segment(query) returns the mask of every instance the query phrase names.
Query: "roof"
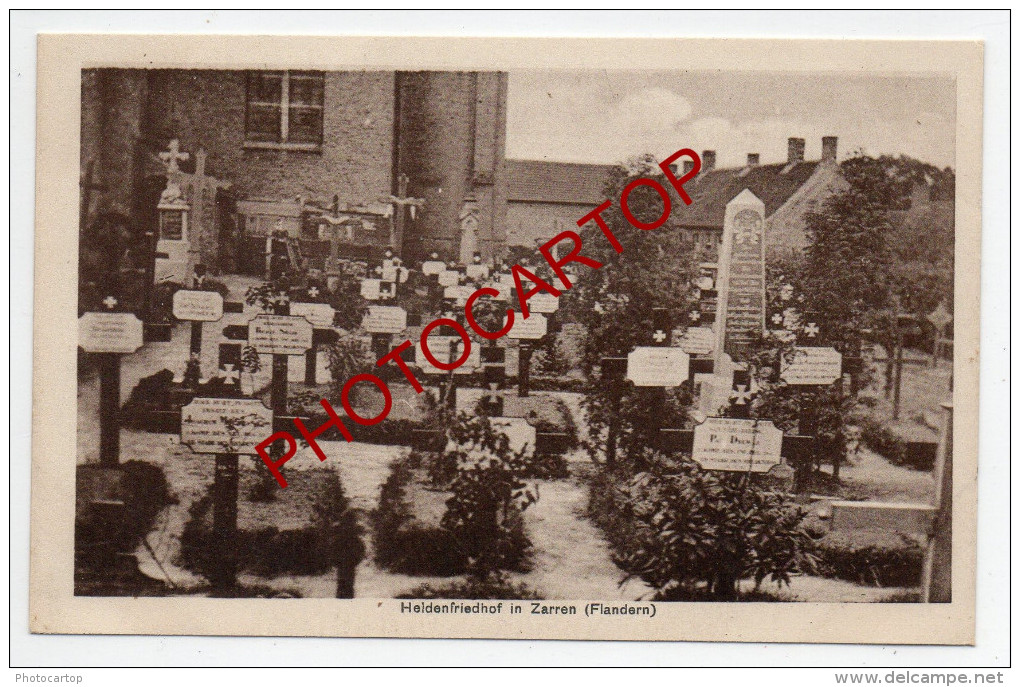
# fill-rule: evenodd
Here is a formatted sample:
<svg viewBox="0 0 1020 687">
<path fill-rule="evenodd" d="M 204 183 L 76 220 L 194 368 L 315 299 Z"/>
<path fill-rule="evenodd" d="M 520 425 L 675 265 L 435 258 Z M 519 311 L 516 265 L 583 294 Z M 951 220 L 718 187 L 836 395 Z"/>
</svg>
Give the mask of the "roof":
<svg viewBox="0 0 1020 687">
<path fill-rule="evenodd" d="M 508 201 L 573 204 L 593 206 L 606 200 L 605 187 L 616 165 L 587 164 L 529 160 L 506 160 L 508 181 Z"/>
<path fill-rule="evenodd" d="M 798 191 L 813 174 L 820 163 L 816 161 L 797 163 L 788 169 L 785 163 L 726 169 L 716 169 L 699 175 L 693 183 L 687 183 L 685 187 L 693 202 L 689 207 L 680 202 L 674 202 L 672 213 L 678 223 L 683 226 L 723 227 L 726 205 L 744 189 L 748 189 L 764 203 L 767 217 L 772 215 Z"/>
</svg>

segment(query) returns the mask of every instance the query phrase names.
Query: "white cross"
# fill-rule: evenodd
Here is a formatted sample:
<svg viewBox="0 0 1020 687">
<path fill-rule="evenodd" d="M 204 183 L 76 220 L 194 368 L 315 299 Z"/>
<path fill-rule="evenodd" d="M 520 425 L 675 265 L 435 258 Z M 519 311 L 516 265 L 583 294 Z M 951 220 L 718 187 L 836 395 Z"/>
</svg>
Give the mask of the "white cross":
<svg viewBox="0 0 1020 687">
<path fill-rule="evenodd" d="M 783 315 L 780 313 L 775 313 L 772 317 L 772 323 L 778 325 L 783 324 Z"/>
<path fill-rule="evenodd" d="M 743 405 L 749 402 L 754 394 L 748 390 L 747 385 L 739 384 L 741 385 L 736 385 L 736 389 L 731 392 L 730 398 L 735 399 L 734 404 L 737 405 Z"/>
<path fill-rule="evenodd" d="M 811 338 L 813 338 L 819 334 L 819 329 L 818 325 L 814 322 L 810 322 L 805 326 L 804 331 L 805 335 Z"/>
<path fill-rule="evenodd" d="M 315 286 L 313 286 L 308 289 L 308 295 L 313 298 L 317 297 L 319 294 L 319 289 Z"/>
<path fill-rule="evenodd" d="M 695 322 L 699 321 L 701 316 L 700 311 L 695 310 L 689 313 L 689 317 L 691 321 Z"/>
<path fill-rule="evenodd" d="M 226 384 L 234 384 L 239 378 L 240 372 L 235 369 L 235 365 L 231 363 L 227 363 L 222 366 L 220 377 L 224 380 Z"/>
<path fill-rule="evenodd" d="M 794 289 L 792 285 L 788 284 L 784 284 L 781 288 L 780 294 L 780 298 L 784 301 L 790 300 L 794 294 Z"/>
<path fill-rule="evenodd" d="M 178 139 L 173 139 L 169 142 L 168 151 L 159 153 L 159 157 L 167 166 L 167 171 L 171 173 L 179 172 L 178 161 L 185 161 L 190 158 L 190 154 L 180 152 Z"/>
<path fill-rule="evenodd" d="M 111 295 L 109 295 L 102 301 L 105 306 L 109 309 L 115 308 L 118 303 L 117 299 Z"/>
<path fill-rule="evenodd" d="M 659 329 L 654 333 L 653 338 L 656 342 L 661 343 L 666 338 L 666 334 L 660 329 Z"/>
<path fill-rule="evenodd" d="M 288 296 L 284 295 L 277 295 L 272 301 L 277 305 L 285 305 L 289 302 Z"/>
</svg>

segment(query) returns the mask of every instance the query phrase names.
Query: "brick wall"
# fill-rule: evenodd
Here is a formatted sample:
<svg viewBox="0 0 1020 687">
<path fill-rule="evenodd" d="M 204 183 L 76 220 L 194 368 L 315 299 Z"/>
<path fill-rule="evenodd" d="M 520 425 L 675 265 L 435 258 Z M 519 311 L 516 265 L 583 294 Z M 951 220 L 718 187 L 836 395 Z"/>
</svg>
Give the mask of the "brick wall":
<svg viewBox="0 0 1020 687">
<path fill-rule="evenodd" d="M 178 137 L 183 151 L 192 153 L 201 145 L 208 151 L 207 173 L 232 184 L 238 197 L 292 200 L 300 194 L 307 200 L 329 203 L 335 193 L 342 203 L 364 204 L 378 201 L 380 196 L 388 195 L 391 187 L 394 89 L 393 72 L 327 72 L 324 76 L 323 140 L 320 152 L 285 150 L 246 149 L 244 145 L 246 72 L 242 71 L 160 70 L 151 73 L 151 101 L 153 105 L 152 139 L 165 142 Z"/>
<path fill-rule="evenodd" d="M 580 204 L 560 204 L 512 201 L 507 206 L 506 229 L 506 240 L 508 245 L 535 247 L 537 240 L 545 241 L 565 230 L 579 231 L 577 221 L 593 210 L 592 206 Z M 568 249 L 570 244 L 564 244 Z"/>
</svg>

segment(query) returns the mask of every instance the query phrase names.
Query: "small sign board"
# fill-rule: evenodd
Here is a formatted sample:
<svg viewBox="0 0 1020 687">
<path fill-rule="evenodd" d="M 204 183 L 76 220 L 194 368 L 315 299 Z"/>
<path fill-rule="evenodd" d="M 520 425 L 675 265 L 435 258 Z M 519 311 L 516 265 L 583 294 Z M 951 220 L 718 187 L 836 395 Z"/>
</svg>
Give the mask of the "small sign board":
<svg viewBox="0 0 1020 687">
<path fill-rule="evenodd" d="M 439 284 L 445 287 L 453 286 L 459 283 L 460 273 L 454 270 L 447 270 L 449 269 L 441 271 L 438 275 L 438 280 Z"/>
<path fill-rule="evenodd" d="M 470 264 L 465 266 L 465 271 L 468 278 L 476 280 L 488 278 L 489 272 L 488 266 L 484 264 Z"/>
<path fill-rule="evenodd" d="M 548 293 L 539 292 L 528 299 L 527 303 L 530 311 L 540 313 L 553 313 L 557 311 L 559 306 L 559 298 Z"/>
<path fill-rule="evenodd" d="M 257 399 L 231 398 L 195 398 L 187 405 L 181 408 L 181 443 L 190 447 L 194 453 L 210 454 L 255 454 L 255 446 L 263 441 L 271 431 L 273 420 L 273 411 Z"/>
<path fill-rule="evenodd" d="M 335 315 L 335 309 L 328 304 L 322 303 L 312 303 L 292 302 L 290 305 L 290 315 L 295 316 L 302 317 L 309 321 L 316 328 L 327 328 L 332 327 Z"/>
<path fill-rule="evenodd" d="M 304 353 L 312 346 L 313 326 L 305 317 L 261 314 L 249 322 L 248 333 L 248 343 L 261 354 L 299 355 Z"/>
<path fill-rule="evenodd" d="M 463 305 L 475 290 L 473 287 L 465 285 L 455 285 L 451 286 L 447 286 L 444 290 L 444 298 L 456 300 L 458 305 Z"/>
<path fill-rule="evenodd" d="M 224 303 L 223 298 L 218 292 L 212 291 L 188 290 L 183 289 L 175 292 L 173 298 L 173 314 L 176 319 L 187 321 L 193 321 L 212 322 L 220 320 L 223 314 Z"/>
<path fill-rule="evenodd" d="M 637 347 L 627 356 L 627 378 L 637 386 L 648 387 L 673 387 L 678 386 L 688 379 L 689 369 L 689 355 L 680 348 L 664 347 Z"/>
<path fill-rule="evenodd" d="M 381 279 L 366 278 L 361 281 L 361 287 L 360 292 L 361 296 L 367 300 L 380 300 L 380 291 Z"/>
<path fill-rule="evenodd" d="M 940 302 L 936 309 L 927 315 L 926 319 L 935 327 L 939 334 L 942 334 L 946 327 L 953 321 L 953 317 L 945 307 L 944 303 Z"/>
<path fill-rule="evenodd" d="M 513 325 L 506 336 L 512 339 L 539 339 L 546 335 L 548 328 L 548 322 L 544 315 L 537 313 L 531 313 L 528 318 L 524 318 L 520 313 L 516 313 Z M 506 324 L 507 319 L 504 315 L 503 324 Z"/>
<path fill-rule="evenodd" d="M 362 326 L 369 333 L 392 334 L 399 334 L 407 327 L 407 312 L 403 308 L 395 306 L 368 306 L 368 313 L 363 317 Z"/>
<path fill-rule="evenodd" d="M 398 279 L 398 267 L 392 263 L 388 265 L 384 264 L 381 269 L 381 281 L 396 282 Z"/>
<path fill-rule="evenodd" d="M 710 327 L 688 327 L 680 339 L 679 344 L 684 351 L 691 355 L 706 355 L 712 353 L 714 349 L 715 339 L 715 334 Z"/>
<path fill-rule="evenodd" d="M 524 418 L 496 417 L 491 417 L 490 421 L 493 429 L 508 436 L 510 449 L 515 453 L 525 450 L 525 455 L 531 455 L 535 447 L 537 435 L 536 428 L 528 423 Z"/>
<path fill-rule="evenodd" d="M 132 353 L 143 345 L 143 323 L 133 313 L 123 312 L 110 313 L 104 312 L 86 312 L 79 319 L 79 345 L 88 353 Z"/>
<path fill-rule="evenodd" d="M 789 385 L 825 385 L 832 384 L 842 376 L 842 355 L 832 347 L 809 347 L 797 346 L 795 350 L 793 360 L 781 372 L 781 378 Z"/>
<path fill-rule="evenodd" d="M 443 261 L 433 260 L 425 261 L 422 265 L 422 273 L 425 275 L 438 275 L 446 269 L 446 265 Z"/>
<path fill-rule="evenodd" d="M 752 472 L 766 472 L 781 462 L 782 432 L 768 420 L 709 417 L 695 428 L 692 455 L 692 459 L 704 469 L 709 470 Z"/>
</svg>

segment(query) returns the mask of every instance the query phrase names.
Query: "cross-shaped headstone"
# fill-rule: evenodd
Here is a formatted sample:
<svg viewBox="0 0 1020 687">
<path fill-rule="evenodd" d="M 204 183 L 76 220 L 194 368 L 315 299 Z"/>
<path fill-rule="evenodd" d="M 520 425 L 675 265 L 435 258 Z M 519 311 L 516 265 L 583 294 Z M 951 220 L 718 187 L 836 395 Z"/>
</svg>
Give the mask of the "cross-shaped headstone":
<svg viewBox="0 0 1020 687">
<path fill-rule="evenodd" d="M 106 308 L 112 310 L 118 305 L 118 301 L 115 297 L 111 295 L 107 295 L 102 301 Z"/>
<path fill-rule="evenodd" d="M 167 151 L 159 153 L 159 157 L 167 167 L 167 172 L 171 174 L 179 173 L 178 161 L 186 161 L 190 158 L 189 154 L 180 151 L 178 139 L 172 139 L 169 143 Z"/>
</svg>

